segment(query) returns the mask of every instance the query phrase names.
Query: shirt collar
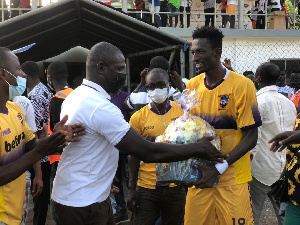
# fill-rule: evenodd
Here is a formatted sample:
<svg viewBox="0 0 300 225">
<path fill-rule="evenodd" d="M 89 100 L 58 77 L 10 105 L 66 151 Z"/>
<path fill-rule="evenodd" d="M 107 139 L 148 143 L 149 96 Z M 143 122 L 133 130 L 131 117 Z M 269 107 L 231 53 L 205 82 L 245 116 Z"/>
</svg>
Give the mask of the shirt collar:
<svg viewBox="0 0 300 225">
<path fill-rule="evenodd" d="M 278 92 L 277 89 L 276 85 L 269 85 L 271 86 L 267 86 L 262 88 L 257 92 L 257 96 L 263 93 L 270 91 L 274 91 Z"/>
<path fill-rule="evenodd" d="M 153 101 L 149 100 L 151 101 L 148 103 L 149 108 L 152 109 L 151 102 Z M 170 107 L 172 107 L 172 101 L 169 100 L 170 104 Z"/>
<path fill-rule="evenodd" d="M 99 85 L 93 82 L 86 79 L 83 79 L 83 83 L 82 84 L 91 88 L 97 91 L 103 95 L 103 96 L 109 100 L 111 99 L 111 96 Z"/>
<path fill-rule="evenodd" d="M 225 67 L 223 65 L 223 69 L 224 67 L 226 71 L 225 77 L 224 75 L 223 80 L 226 80 L 229 75 L 230 71 L 231 70 L 229 70 Z M 206 73 L 204 73 L 204 79 L 206 77 Z"/>
</svg>

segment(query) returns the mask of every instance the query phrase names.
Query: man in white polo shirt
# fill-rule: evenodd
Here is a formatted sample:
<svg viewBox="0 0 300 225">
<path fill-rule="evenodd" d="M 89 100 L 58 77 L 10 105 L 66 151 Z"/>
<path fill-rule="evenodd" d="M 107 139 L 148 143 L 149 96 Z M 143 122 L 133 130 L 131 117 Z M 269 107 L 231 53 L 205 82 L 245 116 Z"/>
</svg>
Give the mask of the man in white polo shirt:
<svg viewBox="0 0 300 225">
<path fill-rule="evenodd" d="M 286 163 L 286 149 L 280 152 L 272 152 L 269 150 L 272 145 L 267 142 L 270 140 L 277 134 L 287 131 L 291 131 L 295 124 L 296 114 L 297 114 L 295 106 L 292 102 L 277 91 L 276 82 L 280 75 L 280 68 L 276 65 L 268 62 L 260 65 L 257 69 L 255 75 L 255 87 L 259 90 L 256 95 L 259 109 L 262 121 L 262 125 L 258 130 L 258 139 L 256 147 L 250 152 L 254 155 L 251 164 L 253 180 L 249 182 L 251 195 L 254 220 L 254 225 L 259 225 L 260 218 L 264 205 L 265 199 L 268 193 L 271 189 L 271 185 L 280 179 L 281 174 L 285 167 Z M 283 218 L 277 214 L 279 209 L 274 200 L 270 198 L 271 202 L 276 213 L 279 225 L 283 225 Z"/>
<path fill-rule="evenodd" d="M 119 77 L 125 76 L 125 59 L 120 49 L 106 42 L 101 42 L 92 47 L 88 55 L 86 65 L 86 78 L 81 86 L 76 89 L 67 97 L 62 106 L 61 117 L 68 113 L 69 119 L 67 123 L 73 123 L 80 120 L 85 127 L 87 134 L 82 137 L 81 141 L 75 144 L 69 144 L 64 150 L 57 171 L 53 187 L 52 198 L 61 223 L 67 225 L 74 224 L 78 225 L 85 224 L 115 224 L 108 195 L 110 191 L 112 181 L 116 171 L 118 162 L 118 150 L 131 155 L 135 155 L 144 162 L 165 162 L 181 160 L 196 156 L 221 162 L 221 158 L 227 157 L 222 154 L 213 147 L 207 138 L 203 138 L 197 143 L 182 145 L 176 145 L 161 143 L 152 143 L 147 141 L 125 121 L 119 109 L 109 101 L 110 97 L 108 93 L 113 93 L 118 86 Z"/>
</svg>

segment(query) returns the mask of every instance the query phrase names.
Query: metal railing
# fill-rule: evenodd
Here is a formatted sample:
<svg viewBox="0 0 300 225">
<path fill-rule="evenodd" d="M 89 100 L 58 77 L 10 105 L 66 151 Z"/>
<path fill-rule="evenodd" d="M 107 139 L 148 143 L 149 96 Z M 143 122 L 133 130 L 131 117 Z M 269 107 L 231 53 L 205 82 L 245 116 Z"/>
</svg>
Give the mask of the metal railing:
<svg viewBox="0 0 300 225">
<path fill-rule="evenodd" d="M 222 27 L 222 23 L 220 19 L 224 20 L 224 17 L 236 17 L 235 23 L 232 27 L 240 29 L 253 29 L 251 26 L 245 25 L 244 16 L 249 16 L 245 18 L 249 21 L 248 17 L 257 17 L 261 18 L 264 17 L 264 28 L 267 29 L 271 27 L 268 27 L 270 19 L 273 19 L 277 17 L 284 17 L 285 20 L 288 19 L 288 27 L 281 28 L 283 29 L 287 28 L 292 29 L 300 29 L 300 15 L 297 14 L 296 9 L 296 5 L 299 1 L 293 0 L 293 13 L 283 14 L 276 14 L 269 9 L 265 3 L 265 13 L 247 13 L 244 8 L 244 0 L 239 0 L 239 4 L 236 8 L 235 14 L 222 13 L 218 8 L 219 4 L 215 2 L 214 13 L 205 13 L 203 9 L 194 10 L 192 6 L 190 7 L 183 6 L 183 10 L 180 12 L 173 13 L 174 18 L 177 17 L 175 21 L 178 21 L 179 27 L 187 28 L 189 24 L 193 28 L 199 27 L 205 25 L 205 20 L 201 19 L 204 17 L 213 16 L 214 25 L 218 27 Z M 113 6 L 121 8 L 125 12 L 134 17 L 142 19 L 154 24 L 159 27 L 160 26 L 170 26 L 170 24 L 168 23 L 161 24 L 157 23 L 158 16 L 160 21 L 162 17 L 167 18 L 168 22 L 169 20 L 170 12 L 162 11 L 158 14 L 154 12 L 154 7 L 152 7 L 152 11 L 146 10 L 134 10 L 133 5 L 129 4 L 128 0 L 117 0 L 117 2 L 113 2 Z M 7 5 L 5 0 L 1 0 L 1 21 L 3 21 L 25 12 L 28 11 L 34 10 L 42 6 L 42 0 L 32 0 L 31 8 L 21 8 L 19 7 L 15 8 L 10 6 L 12 5 Z M 56 0 L 49 0 L 48 5 L 58 1 Z M 21 13 L 12 13 L 17 11 Z"/>
</svg>

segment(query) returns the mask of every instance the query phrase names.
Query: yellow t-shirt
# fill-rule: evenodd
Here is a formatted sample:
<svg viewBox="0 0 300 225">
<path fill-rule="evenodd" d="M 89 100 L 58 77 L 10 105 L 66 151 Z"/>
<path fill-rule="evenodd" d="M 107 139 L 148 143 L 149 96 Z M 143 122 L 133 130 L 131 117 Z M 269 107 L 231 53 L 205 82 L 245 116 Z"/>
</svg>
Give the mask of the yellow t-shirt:
<svg viewBox="0 0 300 225">
<path fill-rule="evenodd" d="M 152 111 L 149 105 L 147 105 L 135 113 L 131 118 L 129 124 L 143 136 L 158 136 L 164 133 L 167 126 L 173 121 L 182 115 L 183 115 L 183 111 L 179 105 L 174 102 L 171 102 L 171 107 L 167 113 L 163 115 L 159 115 Z M 141 163 L 138 175 L 138 186 L 145 188 L 152 189 L 156 189 L 156 163 L 147 163 L 141 162 Z M 163 125 L 165 121 L 166 127 Z"/>
<path fill-rule="evenodd" d="M 196 89 L 199 95 L 199 100 L 202 103 L 189 113 L 200 116 L 214 127 L 221 138 L 222 142 L 221 151 L 226 154 L 230 153 L 240 142 L 242 138 L 242 131 L 257 127 L 261 125 L 261 119 L 258 109 L 254 84 L 248 79 L 241 75 L 231 71 L 227 71 L 226 75 L 222 81 L 213 87 L 206 85 L 204 74 L 200 74 L 189 81 L 186 88 L 192 90 Z M 252 181 L 250 156 L 249 152 L 240 159 L 230 166 L 220 178 L 219 186 L 223 185 L 228 186 L 232 184 L 240 184 Z"/>
<path fill-rule="evenodd" d="M 4 166 L 16 160 L 25 154 L 25 144 L 34 139 L 34 135 L 26 123 L 24 114 L 21 108 L 16 104 L 12 102 L 7 102 L 6 106 L 7 108 L 7 112 L 0 112 L 0 134 L 1 138 L 0 147 L 0 166 Z M 26 179 L 25 173 L 13 181 L 5 185 L 0 187 L 0 221 L 6 224 L 13 225 L 20 225 L 22 219 L 23 199 L 24 201 L 25 191 Z"/>
</svg>

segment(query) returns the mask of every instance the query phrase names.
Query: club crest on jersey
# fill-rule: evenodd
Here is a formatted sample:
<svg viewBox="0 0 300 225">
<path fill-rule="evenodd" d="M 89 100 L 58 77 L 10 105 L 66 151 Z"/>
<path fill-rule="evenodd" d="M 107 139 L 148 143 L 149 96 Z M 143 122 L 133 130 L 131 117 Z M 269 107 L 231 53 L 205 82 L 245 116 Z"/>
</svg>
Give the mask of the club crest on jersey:
<svg viewBox="0 0 300 225">
<path fill-rule="evenodd" d="M 227 107 L 230 98 L 230 94 L 228 95 L 220 95 L 218 96 L 219 100 L 219 110 L 226 110 L 226 105 Z"/>
<path fill-rule="evenodd" d="M 24 125 L 24 121 L 21 114 L 19 113 L 17 116 L 19 119 L 22 125 Z"/>
</svg>

